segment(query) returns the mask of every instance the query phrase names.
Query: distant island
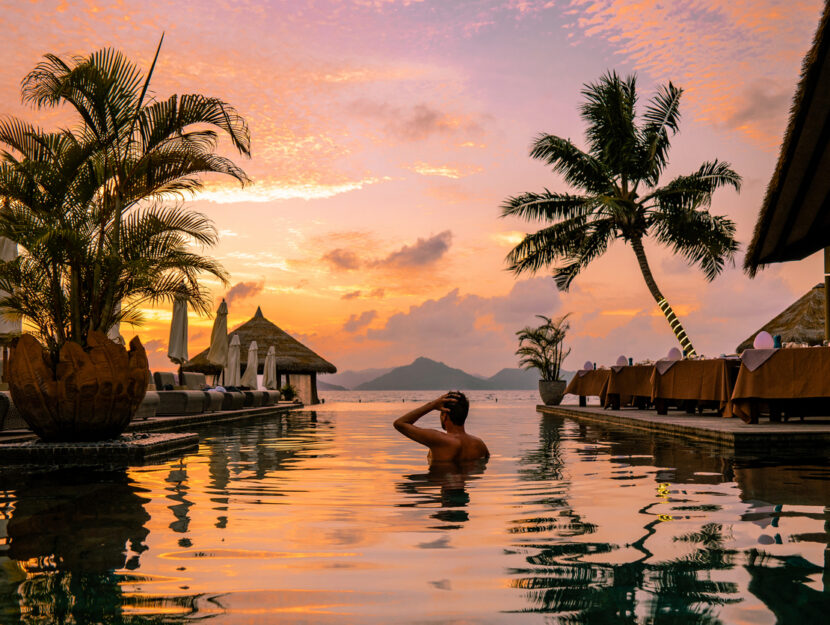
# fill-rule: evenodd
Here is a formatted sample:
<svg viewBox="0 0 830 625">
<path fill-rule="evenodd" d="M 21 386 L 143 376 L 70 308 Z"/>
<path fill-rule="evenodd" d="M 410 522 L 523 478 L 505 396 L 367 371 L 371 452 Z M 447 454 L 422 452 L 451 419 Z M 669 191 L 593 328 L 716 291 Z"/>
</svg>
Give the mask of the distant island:
<svg viewBox="0 0 830 625">
<path fill-rule="evenodd" d="M 446 390 L 450 389 L 469 390 L 534 390 L 538 388 L 538 371 L 515 368 L 505 368 L 489 378 L 483 378 L 425 357 L 418 357 L 411 364 L 389 369 L 370 369 L 355 371 L 348 370 L 337 374 L 320 376 L 318 386 L 320 390 Z M 568 381 L 574 373 L 563 371 L 563 377 Z"/>
</svg>

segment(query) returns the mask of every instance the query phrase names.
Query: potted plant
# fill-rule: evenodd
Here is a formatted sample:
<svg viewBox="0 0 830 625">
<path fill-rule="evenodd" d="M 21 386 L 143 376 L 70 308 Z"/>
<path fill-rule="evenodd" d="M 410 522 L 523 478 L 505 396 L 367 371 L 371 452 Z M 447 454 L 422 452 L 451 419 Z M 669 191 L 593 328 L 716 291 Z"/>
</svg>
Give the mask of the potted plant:
<svg viewBox="0 0 830 625">
<path fill-rule="evenodd" d="M 216 261 L 199 253 L 192 245 L 208 246 L 217 242 L 217 233 L 209 219 L 178 204 L 165 203 L 201 188 L 202 173 L 222 173 L 245 183 L 246 175 L 231 161 L 214 153 L 221 131 L 243 155 L 251 154 L 247 123 L 225 102 L 197 94 L 155 99 L 148 92 L 161 43 L 147 77 L 119 52 L 107 49 L 67 60 L 49 54 L 23 81 L 23 100 L 41 108 L 67 104 L 78 113 L 79 122 L 73 129 L 48 132 L 17 119 L 0 120 L 0 142 L 5 148 L 0 159 L 0 235 L 18 244 L 19 257 L 0 266 L 0 313 L 21 316 L 31 329 L 12 348 L 6 377 L 16 406 L 31 428 L 44 440 L 102 440 L 120 435 L 144 396 L 149 379 L 148 359 L 138 338 L 132 340 L 129 351 L 106 336 L 119 322 L 141 323 L 141 307 L 182 297 L 197 311 L 209 313 L 210 297 L 198 280 L 205 273 L 226 282 L 226 272 Z"/>
<path fill-rule="evenodd" d="M 559 379 L 562 363 L 571 350 L 564 351 L 563 342 L 569 327 L 567 314 L 556 319 L 552 319 L 543 315 L 536 316 L 545 322 L 537 327 L 526 327 L 516 333 L 519 340 L 519 347 L 516 353 L 520 358 L 520 366 L 525 369 L 537 369 L 540 374 L 539 389 L 541 397 L 545 405 L 558 405 L 562 400 L 566 386 L 566 381 Z"/>
<path fill-rule="evenodd" d="M 297 394 L 296 388 L 293 385 L 286 383 L 280 390 L 282 400 L 287 401 L 292 401 L 296 398 Z"/>
</svg>

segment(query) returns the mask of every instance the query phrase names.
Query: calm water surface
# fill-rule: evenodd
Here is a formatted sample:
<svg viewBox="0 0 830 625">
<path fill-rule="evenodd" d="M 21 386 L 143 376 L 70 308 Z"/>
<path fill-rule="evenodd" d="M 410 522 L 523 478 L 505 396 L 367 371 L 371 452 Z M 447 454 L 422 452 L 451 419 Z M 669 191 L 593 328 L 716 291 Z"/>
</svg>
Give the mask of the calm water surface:
<svg viewBox="0 0 830 625">
<path fill-rule="evenodd" d="M 326 394 L 329 401 L 318 409 L 260 421 L 202 429 L 199 452 L 162 465 L 108 471 L 0 472 L 0 623 L 29 623 L 349 623 L 824 623 L 830 613 L 830 469 L 825 459 L 778 460 L 730 457 L 716 450 L 640 434 L 623 433 L 536 414 L 534 393 L 474 393 L 468 429 L 484 438 L 494 455 L 484 470 L 469 474 L 429 472 L 424 449 L 397 435 L 390 421 L 412 406 L 401 394 L 365 394 L 360 404 L 349 394 Z M 427 399 L 431 394 L 408 393 L 406 399 Z M 437 416 L 423 421 L 437 427 Z"/>
</svg>

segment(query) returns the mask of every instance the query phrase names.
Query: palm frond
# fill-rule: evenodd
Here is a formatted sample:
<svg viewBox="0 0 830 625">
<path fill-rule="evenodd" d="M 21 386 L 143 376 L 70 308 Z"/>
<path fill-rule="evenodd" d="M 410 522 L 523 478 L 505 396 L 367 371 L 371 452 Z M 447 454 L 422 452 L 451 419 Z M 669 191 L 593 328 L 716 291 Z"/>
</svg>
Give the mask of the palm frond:
<svg viewBox="0 0 830 625">
<path fill-rule="evenodd" d="M 644 169 L 649 172 L 647 182 L 651 185 L 656 184 L 668 160 L 668 152 L 670 145 L 670 137 L 678 132 L 680 119 L 679 104 L 683 90 L 670 83 L 659 88 L 657 93 L 650 101 L 643 114 L 644 124 L 642 128 L 642 134 L 647 162 L 644 165 Z"/>
<path fill-rule="evenodd" d="M 604 165 L 612 176 L 625 176 L 630 172 L 638 154 L 639 134 L 635 123 L 636 89 L 636 78 L 632 76 L 622 79 L 614 71 L 604 75 L 595 83 L 588 83 L 581 93 L 585 100 L 580 109 L 580 113 L 587 126 L 586 137 L 590 148 L 589 153 Z"/>
<path fill-rule="evenodd" d="M 734 256 L 740 247 L 734 237 L 736 229 L 735 223 L 726 217 L 711 215 L 708 210 L 702 210 L 679 208 L 672 208 L 656 211 L 653 215 L 654 231 L 657 239 L 690 262 L 700 267 L 707 280 L 711 281 L 720 274 L 728 261 L 734 265 Z"/>
<path fill-rule="evenodd" d="M 542 161 L 551 166 L 554 172 L 560 173 L 569 185 L 593 193 L 607 193 L 614 187 L 604 163 L 594 155 L 588 154 L 576 147 L 571 141 L 549 134 L 540 134 L 534 139 L 529 156 Z"/>
<path fill-rule="evenodd" d="M 595 199 L 589 196 L 580 196 L 567 194 L 553 193 L 546 188 L 543 193 L 524 193 L 518 196 L 508 197 L 501 205 L 502 217 L 515 216 L 527 221 L 536 220 L 552 221 L 587 216 L 596 204 Z"/>
</svg>

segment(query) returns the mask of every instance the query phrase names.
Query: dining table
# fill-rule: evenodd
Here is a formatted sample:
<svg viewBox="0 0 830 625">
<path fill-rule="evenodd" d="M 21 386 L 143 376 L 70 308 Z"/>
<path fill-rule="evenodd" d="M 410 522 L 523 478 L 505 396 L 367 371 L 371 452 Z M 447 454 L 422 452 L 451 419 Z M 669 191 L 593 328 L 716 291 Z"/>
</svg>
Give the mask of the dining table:
<svg viewBox="0 0 830 625">
<path fill-rule="evenodd" d="M 652 390 L 652 375 L 654 368 L 654 364 L 641 364 L 639 365 L 619 365 L 611 367 L 604 405 L 614 410 L 618 410 L 623 406 L 633 404 L 640 408 L 645 408 L 651 400 Z"/>
<path fill-rule="evenodd" d="M 668 406 L 674 403 L 682 405 L 690 413 L 708 406 L 714 407 L 722 417 L 732 417 L 731 399 L 733 389 L 740 365 L 740 360 L 724 358 L 708 359 L 666 360 L 656 361 L 651 379 L 652 385 L 651 398 L 660 416 L 667 414 Z"/>
<path fill-rule="evenodd" d="M 569 383 L 565 390 L 565 394 L 571 394 L 579 396 L 579 406 L 583 407 L 587 405 L 587 397 L 594 396 L 599 397 L 601 405 L 605 406 L 608 383 L 611 371 L 609 369 L 601 368 L 599 369 L 593 369 L 577 371 Z"/>
<path fill-rule="evenodd" d="M 769 349 L 748 349 L 741 353 L 741 363 L 731 400 L 733 413 L 748 423 L 757 423 L 763 409 L 767 407 L 772 422 L 781 420 L 782 413 L 788 417 L 795 415 L 803 417 L 805 412 L 818 407 L 823 415 L 830 407 L 830 347 L 817 346 Z"/>
</svg>

